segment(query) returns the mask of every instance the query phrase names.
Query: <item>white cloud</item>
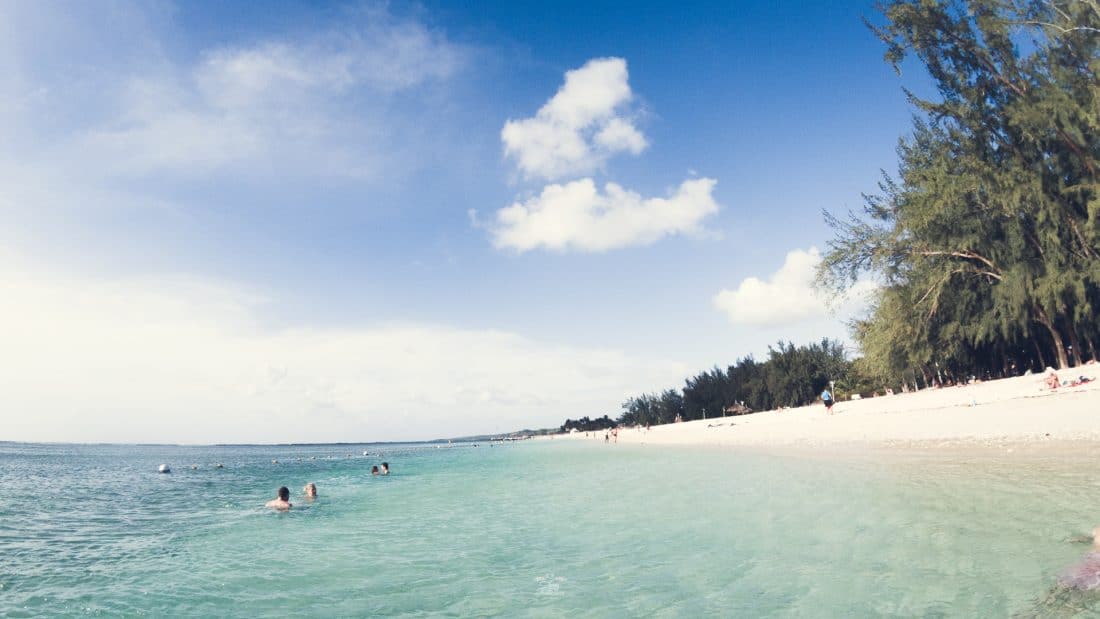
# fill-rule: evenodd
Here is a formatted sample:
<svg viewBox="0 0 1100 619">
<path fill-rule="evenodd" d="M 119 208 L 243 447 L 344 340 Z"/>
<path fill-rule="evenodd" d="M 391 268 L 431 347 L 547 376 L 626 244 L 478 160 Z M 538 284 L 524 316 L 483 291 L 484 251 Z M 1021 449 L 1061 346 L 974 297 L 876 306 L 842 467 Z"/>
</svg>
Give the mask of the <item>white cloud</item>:
<svg viewBox="0 0 1100 619">
<path fill-rule="evenodd" d="M 540 108 L 534 117 L 507 121 L 501 132 L 506 156 L 512 157 L 525 176 L 552 180 L 571 175 L 591 173 L 603 165 L 611 155 L 623 152 L 639 154 L 647 147 L 645 136 L 633 124 L 628 107 L 633 95 L 629 85 L 626 61 L 620 58 L 600 58 L 588 61 L 583 67 L 565 73 L 565 82 L 555 95 Z"/>
<path fill-rule="evenodd" d="M 272 97 L 301 96 L 317 90 L 338 94 L 361 84 L 378 91 L 391 92 L 411 88 L 428 81 L 449 78 L 462 63 L 462 53 L 458 48 L 417 22 L 398 21 L 383 11 L 371 11 L 365 18 L 348 28 L 320 33 L 303 42 L 271 41 L 248 47 L 216 49 L 208 52 L 194 71 L 194 80 L 208 101 L 222 108 L 245 108 L 257 105 L 270 106 Z"/>
<path fill-rule="evenodd" d="M 686 180 L 668 198 L 646 198 L 611 181 L 600 191 L 591 177 L 546 185 L 538 195 L 520 200 L 498 211 L 488 226 L 495 246 L 522 252 L 540 248 L 561 251 L 600 251 L 652 243 L 668 235 L 701 233 L 701 221 L 719 209 L 712 195 L 715 180 L 705 178 Z M 553 180 L 572 175 L 588 174 L 600 169 L 609 157 L 619 153 L 640 154 L 648 145 L 644 135 L 634 124 L 629 107 L 633 97 L 628 81 L 627 62 L 620 58 L 599 58 L 588 61 L 583 67 L 567 72 L 561 89 L 530 118 L 507 121 L 501 133 L 506 155 L 512 157 L 525 177 Z"/>
<path fill-rule="evenodd" d="M 814 287 L 816 270 L 821 261 L 820 251 L 814 246 L 808 250 L 794 249 L 787 254 L 782 266 L 765 281 L 754 277 L 745 278 L 735 290 L 722 290 L 713 299 L 714 306 L 726 314 L 732 323 L 766 327 L 785 326 L 832 314 L 850 316 L 859 311 L 865 304 L 869 292 L 875 288 L 871 281 L 861 281 L 842 297 L 829 298 Z"/>
<path fill-rule="evenodd" d="M 190 278 L 97 280 L 36 270 L 5 254 L 0 264 L 0 336 L 6 353 L 0 357 L 0 410 L 4 411 L 4 439 L 29 441 L 222 442 L 335 441 L 423 439 L 558 424 L 567 417 L 616 413 L 623 397 L 682 379 L 690 370 L 681 364 L 641 359 L 612 350 L 560 346 L 497 330 L 467 330 L 437 325 L 396 324 L 340 328 L 303 327 L 274 330 L 262 327 L 265 299 L 226 284 Z"/>
<path fill-rule="evenodd" d="M 641 152 L 646 146 L 645 138 L 634 126 L 620 118 L 613 118 L 595 135 L 595 142 L 604 148 L 607 152 L 626 151 L 637 154 Z"/>
<path fill-rule="evenodd" d="M 238 174 L 309 174 L 327 176 L 382 177 L 409 139 L 398 137 L 403 127 L 421 127 L 423 111 L 416 106 L 395 110 L 389 105 L 397 93 L 445 82 L 465 64 L 468 52 L 420 22 L 393 16 L 381 7 L 348 11 L 338 26 L 240 45 L 232 44 L 200 50 L 195 60 L 178 61 L 162 47 L 171 17 L 154 6 L 141 7 L 107 6 L 75 17 L 46 4 L 10 13 L 16 28 L 32 31 L 4 45 L 6 78 L 0 76 L 0 100 L 18 103 L 0 106 L 0 125 L 27 139 L 21 144 L 7 144 L 23 160 L 37 154 L 69 171 L 85 172 L 90 178 L 159 174 L 194 176 L 230 170 Z M 57 49 L 40 54 L 41 40 L 55 41 Z"/>
<path fill-rule="evenodd" d="M 714 297 L 714 306 L 726 313 L 732 323 L 765 326 L 777 326 L 796 322 L 822 314 L 825 310 L 824 302 L 813 289 L 815 270 L 821 259 L 819 250 L 812 246 L 809 251 L 795 250 L 788 253 L 782 267 L 766 281 L 753 277 L 745 278 L 735 290 L 723 290 Z"/>
<path fill-rule="evenodd" d="M 571 250 L 595 252 L 654 242 L 664 236 L 700 232 L 700 221 L 719 210 L 712 193 L 716 180 L 704 178 L 684 181 L 668 198 L 645 198 L 614 183 L 607 183 L 602 194 L 592 179 L 585 178 L 562 185 L 550 184 L 538 195 L 498 211 L 490 227 L 495 247 L 513 249 L 521 252 L 539 248 L 562 251 Z"/>
</svg>

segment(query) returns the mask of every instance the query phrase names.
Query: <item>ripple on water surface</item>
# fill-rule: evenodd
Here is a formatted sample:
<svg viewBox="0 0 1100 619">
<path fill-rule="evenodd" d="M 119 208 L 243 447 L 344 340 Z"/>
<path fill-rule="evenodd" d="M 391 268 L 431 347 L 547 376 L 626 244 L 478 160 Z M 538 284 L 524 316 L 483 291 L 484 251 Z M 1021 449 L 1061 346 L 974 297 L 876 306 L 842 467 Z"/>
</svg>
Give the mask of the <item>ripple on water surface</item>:
<svg viewBox="0 0 1100 619">
<path fill-rule="evenodd" d="M 435 615 L 446 616 L 1070 616 L 1098 611 L 1094 595 L 1054 588 L 1060 570 L 1080 558 L 1088 546 L 1066 541 L 1100 522 L 1089 457 L 966 455 L 837 459 L 738 452 L 593 444 L 531 443 L 490 447 L 397 445 L 260 447 L 75 446 L 0 444 L 0 557 L 0 615 L 321 616 Z M 280 484 L 291 488 L 295 508 L 286 514 L 262 508 Z M 386 459 L 394 466 L 393 475 L 372 478 L 369 467 Z M 300 491 L 309 480 L 319 484 L 320 499 L 306 502 Z M 172 475 L 155 473 L 161 461 L 173 465 Z"/>
</svg>

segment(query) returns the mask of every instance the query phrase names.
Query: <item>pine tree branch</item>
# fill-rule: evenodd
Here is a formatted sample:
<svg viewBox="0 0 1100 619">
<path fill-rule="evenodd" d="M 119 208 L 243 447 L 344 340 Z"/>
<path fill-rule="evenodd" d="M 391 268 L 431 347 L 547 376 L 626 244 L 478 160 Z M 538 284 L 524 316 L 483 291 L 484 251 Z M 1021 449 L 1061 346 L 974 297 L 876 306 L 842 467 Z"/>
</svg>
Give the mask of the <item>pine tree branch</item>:
<svg viewBox="0 0 1100 619">
<path fill-rule="evenodd" d="M 1100 32 L 1100 29 L 1087 26 L 1078 26 L 1066 27 L 1047 22 L 1035 21 L 1028 20 L 1020 23 L 1030 25 L 1035 25 L 1052 28 L 1064 34 L 1076 31 Z M 1066 22 L 1072 23 L 1073 19 L 1069 14 L 1055 3 L 1047 0 L 1042 3 L 1049 7 L 1061 17 Z M 1100 3 L 1095 0 L 1085 0 L 1085 4 L 1094 12 L 1100 17 Z"/>
<path fill-rule="evenodd" d="M 1000 269 L 989 259 L 971 250 L 954 251 L 946 250 L 911 250 L 909 253 L 913 255 L 928 256 L 947 256 L 980 261 L 997 273 L 1000 273 Z M 998 280 L 1002 276 L 992 273 Z"/>
<path fill-rule="evenodd" d="M 1048 27 L 1057 30 L 1062 34 L 1066 34 L 1072 32 L 1093 32 L 1100 33 L 1100 29 L 1092 27 L 1086 26 L 1063 27 L 1053 23 L 1028 20 L 1027 21 L 1015 22 L 1021 25 L 1026 25 Z"/>
</svg>

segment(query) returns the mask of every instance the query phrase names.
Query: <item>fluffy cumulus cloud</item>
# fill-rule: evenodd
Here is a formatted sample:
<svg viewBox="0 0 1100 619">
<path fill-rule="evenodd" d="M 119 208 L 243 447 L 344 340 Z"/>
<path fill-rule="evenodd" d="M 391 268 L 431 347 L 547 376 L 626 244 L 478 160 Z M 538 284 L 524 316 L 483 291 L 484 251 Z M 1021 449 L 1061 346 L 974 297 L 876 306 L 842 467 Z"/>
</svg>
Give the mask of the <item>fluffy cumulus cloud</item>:
<svg viewBox="0 0 1100 619">
<path fill-rule="evenodd" d="M 4 410 L 4 438 L 9 440 L 203 442 L 352 441 L 423 439 L 554 425 L 571 415 L 615 413 L 623 396 L 677 380 L 689 371 L 681 364 L 641 359 L 612 350 L 561 346 L 498 330 L 472 330 L 425 324 L 388 324 L 350 328 L 264 328 L 265 299 L 230 285 L 193 278 L 95 279 L 35 269 L 6 254 L 0 265 L 0 334 L 6 353 L 0 357 L 0 410 Z"/>
<path fill-rule="evenodd" d="M 807 250 L 796 249 L 788 253 L 782 266 L 765 281 L 754 277 L 745 278 L 734 290 L 722 290 L 713 299 L 714 306 L 726 314 L 732 323 L 764 327 L 785 326 L 833 314 L 847 319 L 863 309 L 875 285 L 869 281 L 860 281 L 841 297 L 829 298 L 814 286 L 816 271 L 821 262 L 821 253 L 815 246 Z"/>
<path fill-rule="evenodd" d="M 714 297 L 714 306 L 724 312 L 732 323 L 765 326 L 777 326 L 796 322 L 822 314 L 825 309 L 823 300 L 813 288 L 815 271 L 822 258 L 817 248 L 812 247 L 808 251 L 794 250 L 788 253 L 782 267 L 765 281 L 754 277 L 745 278 L 734 290 L 723 290 Z"/>
<path fill-rule="evenodd" d="M 527 177 L 552 180 L 574 175 L 588 174 L 601 167 L 610 156 L 620 153 L 640 154 L 647 146 L 646 138 L 634 124 L 629 107 L 633 94 L 629 85 L 626 61 L 620 58 L 601 58 L 588 61 L 583 67 L 566 72 L 564 83 L 555 95 L 540 108 L 534 117 L 507 121 L 501 132 L 505 155 L 513 158 L 520 171 Z"/>
<path fill-rule="evenodd" d="M 587 178 L 564 184 L 550 184 L 538 195 L 498 211 L 491 227 L 495 247 L 526 251 L 539 248 L 561 251 L 572 250 L 594 252 L 651 243 L 667 235 L 699 232 L 701 220 L 719 210 L 712 196 L 715 180 L 702 178 L 685 181 L 668 198 L 645 198 L 614 183 L 607 183 L 601 193 L 593 180 Z"/>
<path fill-rule="evenodd" d="M 495 247 L 523 252 L 537 249 L 595 252 L 652 243 L 666 236 L 701 232 L 701 221 L 719 210 L 713 197 L 714 179 L 704 178 L 686 180 L 667 197 L 646 197 L 610 181 L 600 190 L 592 177 L 583 177 L 570 182 L 548 184 L 538 193 L 497 211 L 488 227 Z M 566 73 L 564 85 L 530 118 L 507 121 L 501 133 L 505 154 L 513 158 L 520 172 L 529 178 L 553 179 L 587 174 L 599 170 L 612 155 L 623 153 L 640 154 L 649 144 L 634 123 L 629 104 L 634 96 L 629 85 L 626 61 L 619 58 L 598 58 Z"/>
</svg>

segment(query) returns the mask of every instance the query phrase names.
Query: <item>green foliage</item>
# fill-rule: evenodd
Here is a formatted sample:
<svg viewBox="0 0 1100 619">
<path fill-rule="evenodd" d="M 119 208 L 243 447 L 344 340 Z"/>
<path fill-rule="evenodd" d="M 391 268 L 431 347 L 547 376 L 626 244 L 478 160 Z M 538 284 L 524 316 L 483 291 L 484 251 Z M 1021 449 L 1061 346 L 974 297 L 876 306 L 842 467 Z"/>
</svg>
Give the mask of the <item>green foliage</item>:
<svg viewBox="0 0 1100 619">
<path fill-rule="evenodd" d="M 565 433 L 574 430 L 581 432 L 599 431 L 615 427 L 616 423 L 610 419 L 608 415 L 604 415 L 603 417 L 595 419 L 591 419 L 587 416 L 577 420 L 567 419 L 559 429 L 560 432 Z"/>
<path fill-rule="evenodd" d="M 716 367 L 687 379 L 682 392 L 670 389 L 660 394 L 647 394 L 630 398 L 623 404 L 623 412 L 618 422 L 627 425 L 651 425 L 738 414 L 784 406 L 801 406 L 815 401 L 822 390 L 832 381 L 837 381 L 837 391 L 842 394 L 852 393 L 846 389 L 860 387 L 866 383 L 856 376 L 841 344 L 824 338 L 820 343 L 797 347 L 790 343 L 779 342 L 775 347 L 769 347 L 768 361 L 758 362 L 750 356 L 739 360 L 724 371 Z"/>
<path fill-rule="evenodd" d="M 885 26 L 871 26 L 887 46 L 886 59 L 896 67 L 909 55 L 921 60 L 938 89 L 938 101 L 909 96 L 917 111 L 912 134 L 899 143 L 899 178 L 883 180 L 879 195 L 866 196 L 865 212 L 842 219 L 825 214 L 836 234 L 822 263 L 822 282 L 842 288 L 869 274 L 883 284 L 870 314 L 852 327 L 865 356 L 858 366 L 865 376 L 888 383 L 912 385 L 977 376 L 1000 376 L 1055 363 L 1062 367 L 1096 356 L 1095 343 L 1100 337 L 1094 314 L 1100 299 L 1100 178 L 1100 47 L 1100 5 L 1094 0 L 1049 1 L 999 0 L 896 0 L 883 7 Z"/>
</svg>

